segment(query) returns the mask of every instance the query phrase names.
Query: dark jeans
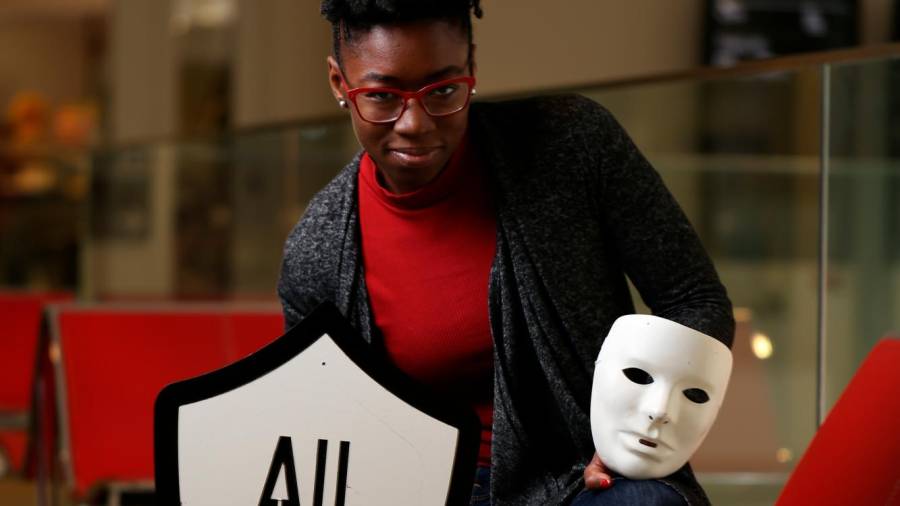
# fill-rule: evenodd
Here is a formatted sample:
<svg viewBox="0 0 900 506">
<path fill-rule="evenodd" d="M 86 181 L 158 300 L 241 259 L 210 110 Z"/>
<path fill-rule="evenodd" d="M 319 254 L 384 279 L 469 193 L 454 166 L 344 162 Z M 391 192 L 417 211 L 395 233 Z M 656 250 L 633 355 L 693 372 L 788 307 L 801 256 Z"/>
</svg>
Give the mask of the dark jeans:
<svg viewBox="0 0 900 506">
<path fill-rule="evenodd" d="M 660 506 L 683 506 L 687 503 L 673 488 L 659 481 L 653 480 L 630 480 L 623 478 L 614 478 L 614 485 L 610 489 L 599 491 L 583 491 L 572 501 L 571 506 L 635 505 Z M 485 467 L 477 467 L 470 506 L 490 506 L 490 469 Z"/>
<path fill-rule="evenodd" d="M 475 481 L 473 487 L 472 497 L 470 502 L 470 506 L 490 506 L 490 468 L 478 466 L 476 470 Z"/>
<path fill-rule="evenodd" d="M 596 491 L 583 491 L 572 501 L 571 506 L 635 505 L 658 506 L 683 506 L 687 504 L 684 498 L 673 488 L 657 480 L 631 480 L 617 476 L 614 480 L 613 486 L 609 489 Z"/>
</svg>

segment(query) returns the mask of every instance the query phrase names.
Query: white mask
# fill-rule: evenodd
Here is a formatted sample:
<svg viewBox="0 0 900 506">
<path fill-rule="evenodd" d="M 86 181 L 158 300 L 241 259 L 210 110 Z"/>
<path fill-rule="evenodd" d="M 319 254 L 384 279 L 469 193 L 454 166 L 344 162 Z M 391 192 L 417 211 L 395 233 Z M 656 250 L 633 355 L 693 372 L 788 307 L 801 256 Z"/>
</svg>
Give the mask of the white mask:
<svg viewBox="0 0 900 506">
<path fill-rule="evenodd" d="M 731 351 L 718 340 L 667 319 L 648 315 L 626 315 L 616 320 L 599 353 L 594 374 L 591 407 L 592 436 L 598 453 L 606 466 L 626 477 L 634 479 L 661 478 L 681 468 L 699 447 L 712 425 L 722 403 L 732 368 Z"/>
</svg>

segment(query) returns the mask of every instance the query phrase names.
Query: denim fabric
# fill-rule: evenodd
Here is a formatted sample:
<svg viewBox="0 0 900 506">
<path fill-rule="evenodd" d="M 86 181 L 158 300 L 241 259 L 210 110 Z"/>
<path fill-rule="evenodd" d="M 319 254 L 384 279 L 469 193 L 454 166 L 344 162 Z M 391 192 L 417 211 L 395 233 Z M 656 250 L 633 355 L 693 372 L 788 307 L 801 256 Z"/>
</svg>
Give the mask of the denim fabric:
<svg viewBox="0 0 900 506">
<path fill-rule="evenodd" d="M 613 487 L 606 490 L 592 491 L 581 491 L 572 502 L 570 506 L 603 506 L 607 505 L 634 506 L 684 506 L 688 503 L 674 488 L 658 480 L 631 480 L 616 476 Z M 490 468 L 484 467 L 477 467 L 470 506 L 491 506 L 490 493 Z"/>
<path fill-rule="evenodd" d="M 491 506 L 490 495 L 490 468 L 478 466 L 476 471 L 470 506 Z"/>
<path fill-rule="evenodd" d="M 632 480 L 616 477 L 611 488 L 604 490 L 583 491 L 572 501 L 571 506 L 635 505 L 648 506 L 684 506 L 688 503 L 674 488 L 658 480 Z"/>
</svg>

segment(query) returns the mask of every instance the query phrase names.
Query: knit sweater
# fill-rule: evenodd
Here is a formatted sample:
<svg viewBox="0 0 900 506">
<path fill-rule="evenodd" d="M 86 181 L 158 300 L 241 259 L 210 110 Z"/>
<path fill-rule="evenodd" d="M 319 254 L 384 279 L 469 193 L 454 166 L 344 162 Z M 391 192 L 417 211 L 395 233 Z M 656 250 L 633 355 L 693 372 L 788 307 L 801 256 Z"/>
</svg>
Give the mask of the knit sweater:
<svg viewBox="0 0 900 506">
<path fill-rule="evenodd" d="M 616 317 L 635 312 L 626 281 L 627 274 L 652 312 L 715 337 L 730 346 L 734 328 L 730 302 L 695 232 L 660 178 L 611 115 L 599 105 L 583 97 L 570 95 L 471 105 L 469 120 L 471 138 L 487 168 L 497 221 L 497 247 L 490 278 L 488 302 L 494 349 L 494 409 L 491 481 L 493 504 L 524 506 L 568 503 L 583 487 L 582 471 L 594 452 L 590 424 L 590 402 L 594 362 L 602 342 Z M 357 195 L 358 154 L 313 200 L 286 242 L 278 289 L 287 325 L 293 325 L 322 301 L 332 300 L 371 345 L 373 353 L 382 353 L 379 333 L 372 321 L 361 260 Z M 691 505 L 709 503 L 687 466 L 662 481 L 676 489 Z"/>
</svg>

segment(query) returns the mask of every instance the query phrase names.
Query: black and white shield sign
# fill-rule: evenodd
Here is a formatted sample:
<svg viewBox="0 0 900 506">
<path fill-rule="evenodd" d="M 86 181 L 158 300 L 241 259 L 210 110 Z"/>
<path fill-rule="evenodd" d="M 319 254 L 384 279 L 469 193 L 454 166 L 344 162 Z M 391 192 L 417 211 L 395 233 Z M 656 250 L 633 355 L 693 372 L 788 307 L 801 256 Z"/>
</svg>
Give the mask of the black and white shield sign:
<svg viewBox="0 0 900 506">
<path fill-rule="evenodd" d="M 448 405 L 445 399 L 434 399 L 370 350 L 334 306 L 325 303 L 279 339 L 249 357 L 220 370 L 166 387 L 157 398 L 155 412 L 155 462 L 157 495 L 160 505 L 196 505 L 347 506 L 467 504 L 470 495 L 479 440 L 480 423 L 472 411 Z"/>
</svg>

